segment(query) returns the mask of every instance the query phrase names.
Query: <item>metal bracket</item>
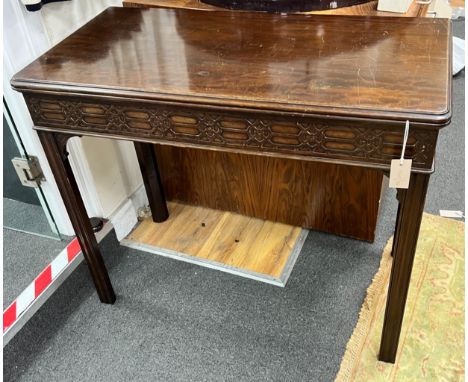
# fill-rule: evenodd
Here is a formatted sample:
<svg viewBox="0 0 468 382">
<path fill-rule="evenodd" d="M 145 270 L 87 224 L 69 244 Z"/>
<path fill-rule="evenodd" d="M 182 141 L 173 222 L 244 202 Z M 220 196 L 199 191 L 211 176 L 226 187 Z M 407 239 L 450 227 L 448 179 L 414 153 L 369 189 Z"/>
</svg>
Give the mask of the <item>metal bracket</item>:
<svg viewBox="0 0 468 382">
<path fill-rule="evenodd" d="M 45 179 L 42 172 L 38 159 L 35 157 L 31 156 L 28 158 L 18 158 L 18 157 L 11 159 L 16 172 L 23 186 L 31 187 L 35 188 L 39 187 L 41 181 Z"/>
</svg>

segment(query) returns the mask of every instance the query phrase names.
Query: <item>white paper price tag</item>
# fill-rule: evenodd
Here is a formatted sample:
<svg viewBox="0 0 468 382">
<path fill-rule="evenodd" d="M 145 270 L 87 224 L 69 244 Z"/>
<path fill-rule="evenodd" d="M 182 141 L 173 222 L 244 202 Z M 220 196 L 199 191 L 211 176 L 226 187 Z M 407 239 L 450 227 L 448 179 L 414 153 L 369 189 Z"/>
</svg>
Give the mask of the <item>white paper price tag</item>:
<svg viewBox="0 0 468 382">
<path fill-rule="evenodd" d="M 412 159 L 404 159 L 405 150 L 409 133 L 409 122 L 407 119 L 405 126 L 404 136 L 403 141 L 402 150 L 400 159 L 391 160 L 391 164 L 389 180 L 389 188 L 398 188 L 407 189 L 409 186 L 411 171 Z"/>
<path fill-rule="evenodd" d="M 397 159 L 391 161 L 390 175 L 389 180 L 389 188 L 399 188 L 406 189 L 409 187 L 409 183 L 411 172 L 412 159 L 406 159 L 402 161 Z"/>
</svg>

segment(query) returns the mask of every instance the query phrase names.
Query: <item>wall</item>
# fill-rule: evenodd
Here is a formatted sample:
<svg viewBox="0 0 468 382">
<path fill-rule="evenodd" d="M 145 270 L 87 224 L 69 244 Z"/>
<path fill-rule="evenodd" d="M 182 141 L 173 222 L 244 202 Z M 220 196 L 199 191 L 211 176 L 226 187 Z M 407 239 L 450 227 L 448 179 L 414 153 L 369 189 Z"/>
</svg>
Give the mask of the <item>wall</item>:
<svg viewBox="0 0 468 382">
<path fill-rule="evenodd" d="M 133 144 L 129 142 L 91 138 L 87 137 L 80 140 L 84 157 L 79 159 L 88 161 L 87 166 L 90 172 L 91 179 L 84 179 L 94 183 L 94 201 L 95 206 L 88 208 L 95 214 L 105 217 L 111 217 L 128 197 L 132 195 L 142 184 L 142 181 Z M 121 2 L 117 0 L 73 0 L 71 1 L 54 3 L 44 6 L 41 11 L 46 32 L 53 46 L 72 32 L 83 25 L 109 6 L 120 6 Z M 74 158 L 75 163 L 79 158 Z"/>
<path fill-rule="evenodd" d="M 4 42 L 3 49 L 3 96 L 9 107 L 27 152 L 39 159 L 45 176 L 47 180 L 43 182 L 41 187 L 48 202 L 48 205 L 60 232 L 67 235 L 73 235 L 73 229 L 66 213 L 55 182 L 36 133 L 32 129 L 33 124 L 22 95 L 11 88 L 10 79 L 15 73 L 49 48 L 50 44 L 41 19 L 39 15 L 27 12 L 19 0 L 5 0 L 3 4 L 4 15 L 3 20 Z"/>
<path fill-rule="evenodd" d="M 70 160 L 89 215 L 110 218 L 115 224 L 118 238 L 125 236 L 136 222 L 136 209 L 146 202 L 136 156 L 132 143 L 87 137 L 82 139 L 74 138 L 69 141 Z M 26 11 L 22 5 L 22 12 L 28 26 L 28 35 L 41 37 L 43 41 L 40 46 L 48 48 L 56 44 L 109 6 L 121 6 L 121 0 L 72 0 L 63 2 L 47 4 L 39 12 L 31 13 Z M 16 71 L 47 49 L 37 49 L 29 60 L 21 60 L 21 65 Z M 62 233 L 70 234 L 68 226 L 62 224 L 59 229 Z M 10 4 L 19 0 L 9 0 Z M 29 118 L 27 124 L 33 125 Z M 6 41 L 9 35 L 5 34 Z"/>
</svg>

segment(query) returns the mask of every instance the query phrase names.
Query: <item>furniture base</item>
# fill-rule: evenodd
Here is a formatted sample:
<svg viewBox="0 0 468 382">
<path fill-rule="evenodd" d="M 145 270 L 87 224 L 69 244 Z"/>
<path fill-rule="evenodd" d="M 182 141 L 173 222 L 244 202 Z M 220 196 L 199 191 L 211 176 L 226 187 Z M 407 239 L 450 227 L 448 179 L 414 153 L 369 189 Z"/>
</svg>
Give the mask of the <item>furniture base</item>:
<svg viewBox="0 0 468 382">
<path fill-rule="evenodd" d="M 154 223 L 151 218 L 144 219 L 121 244 L 125 246 L 192 263 L 283 287 L 286 283 L 309 231 L 293 226 L 244 216 L 234 213 L 168 202 L 169 216 L 168 220 L 162 223 Z"/>
</svg>

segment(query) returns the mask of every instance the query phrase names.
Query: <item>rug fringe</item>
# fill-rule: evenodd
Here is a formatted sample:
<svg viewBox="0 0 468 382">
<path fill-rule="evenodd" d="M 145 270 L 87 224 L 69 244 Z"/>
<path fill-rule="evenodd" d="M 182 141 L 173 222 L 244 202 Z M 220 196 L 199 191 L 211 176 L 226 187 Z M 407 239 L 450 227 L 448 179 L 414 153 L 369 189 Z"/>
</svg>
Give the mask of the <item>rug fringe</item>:
<svg viewBox="0 0 468 382">
<path fill-rule="evenodd" d="M 380 263 L 379 268 L 366 292 L 366 297 L 360 311 L 358 322 L 348 343 L 335 382 L 347 382 L 352 381 L 354 368 L 357 358 L 361 352 L 365 342 L 369 327 L 372 323 L 376 307 L 378 303 L 376 300 L 382 295 L 382 289 L 387 287 L 392 259 L 391 254 L 393 238 L 390 238 L 384 250 Z"/>
</svg>

